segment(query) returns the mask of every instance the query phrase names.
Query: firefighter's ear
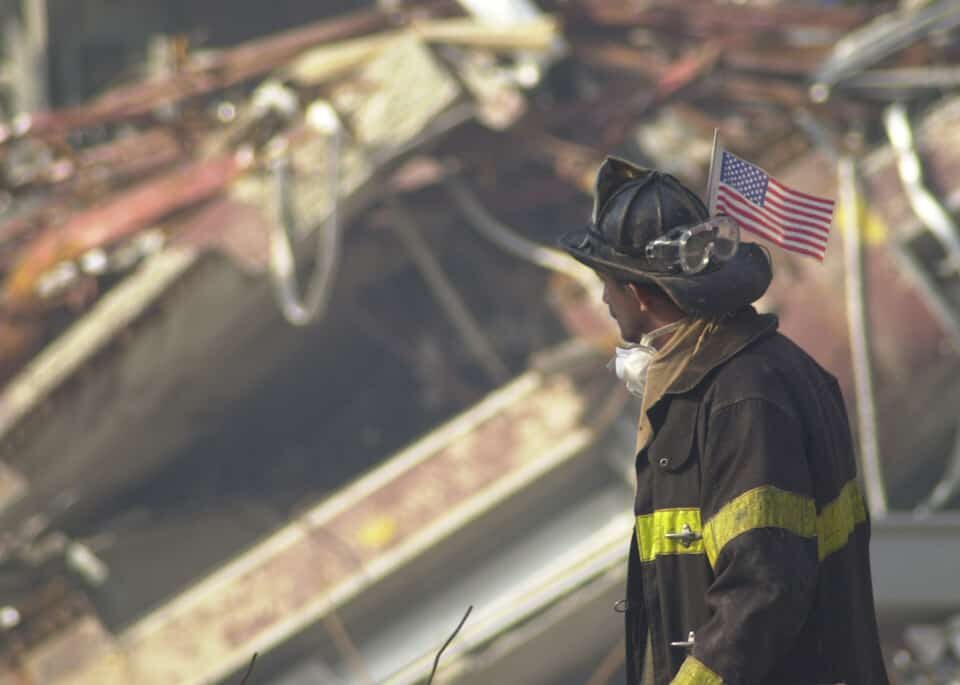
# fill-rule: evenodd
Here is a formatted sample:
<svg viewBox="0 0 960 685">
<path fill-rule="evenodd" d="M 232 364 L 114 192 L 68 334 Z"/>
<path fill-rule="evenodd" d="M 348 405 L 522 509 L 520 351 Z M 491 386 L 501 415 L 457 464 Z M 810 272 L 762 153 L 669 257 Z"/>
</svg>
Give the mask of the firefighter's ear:
<svg viewBox="0 0 960 685">
<path fill-rule="evenodd" d="M 636 284 L 632 283 L 628 283 L 625 287 L 631 299 L 637 306 L 641 312 L 649 312 L 648 293 Z"/>
</svg>

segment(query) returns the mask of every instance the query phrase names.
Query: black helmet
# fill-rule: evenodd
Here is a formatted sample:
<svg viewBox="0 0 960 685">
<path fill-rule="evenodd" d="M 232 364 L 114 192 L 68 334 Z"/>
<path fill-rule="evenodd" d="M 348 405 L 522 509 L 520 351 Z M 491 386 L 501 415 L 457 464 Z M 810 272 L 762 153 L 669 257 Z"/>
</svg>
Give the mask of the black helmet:
<svg viewBox="0 0 960 685">
<path fill-rule="evenodd" d="M 757 300 L 766 290 L 772 278 L 770 260 L 764 249 L 753 243 L 742 243 L 734 256 L 726 261 L 711 263 L 700 273 L 683 273 L 673 261 L 666 261 L 646 248 L 651 242 L 680 227 L 692 227 L 709 219 L 709 212 L 700 199 L 671 175 L 655 170 L 641 168 L 621 159 L 607 157 L 597 173 L 593 216 L 589 227 L 565 234 L 560 241 L 561 246 L 574 257 L 588 266 L 624 281 L 656 284 L 682 309 L 690 315 L 710 317 L 731 313 Z"/>
</svg>

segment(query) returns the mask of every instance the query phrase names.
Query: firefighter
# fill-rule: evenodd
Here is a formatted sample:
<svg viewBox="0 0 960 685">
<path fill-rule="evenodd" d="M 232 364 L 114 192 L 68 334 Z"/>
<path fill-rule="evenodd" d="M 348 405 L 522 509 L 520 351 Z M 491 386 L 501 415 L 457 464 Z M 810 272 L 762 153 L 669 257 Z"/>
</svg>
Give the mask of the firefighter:
<svg viewBox="0 0 960 685">
<path fill-rule="evenodd" d="M 592 223 L 561 238 L 563 249 L 596 271 L 604 285 L 604 298 L 624 340 L 611 364 L 630 392 L 641 398 L 636 453 L 635 533 L 631 540 L 626 598 L 617 607 L 625 613 L 628 682 L 632 685 L 792 685 L 883 685 L 888 683 L 878 637 L 868 553 L 870 522 L 857 482 L 853 443 L 840 390 L 834 377 L 779 331 L 776 316 L 759 314 L 751 305 L 765 292 L 773 276 L 769 255 L 760 245 L 740 241 L 737 223 L 723 216 L 711 217 L 700 199 L 671 175 L 608 157 L 597 174 Z"/>
</svg>

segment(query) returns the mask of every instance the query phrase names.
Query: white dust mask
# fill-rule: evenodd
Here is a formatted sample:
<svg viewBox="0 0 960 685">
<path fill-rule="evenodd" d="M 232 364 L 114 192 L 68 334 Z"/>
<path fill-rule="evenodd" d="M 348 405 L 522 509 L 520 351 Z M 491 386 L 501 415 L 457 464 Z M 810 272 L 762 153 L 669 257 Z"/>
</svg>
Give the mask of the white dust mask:
<svg viewBox="0 0 960 685">
<path fill-rule="evenodd" d="M 652 344 L 654 340 L 674 331 L 682 325 L 687 320 L 681 319 L 661 327 L 644 335 L 639 342 L 616 347 L 615 356 L 608 365 L 624 383 L 628 391 L 637 398 L 642 398 L 644 392 L 648 370 L 657 350 Z"/>
</svg>

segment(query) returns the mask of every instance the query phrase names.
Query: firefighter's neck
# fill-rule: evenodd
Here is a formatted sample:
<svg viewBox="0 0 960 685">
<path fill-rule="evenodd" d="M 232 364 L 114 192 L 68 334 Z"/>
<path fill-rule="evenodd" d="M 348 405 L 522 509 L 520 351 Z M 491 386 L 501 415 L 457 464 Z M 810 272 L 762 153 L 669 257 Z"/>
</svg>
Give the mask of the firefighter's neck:
<svg viewBox="0 0 960 685">
<path fill-rule="evenodd" d="M 685 318 L 688 316 L 671 301 L 665 298 L 652 298 L 644 304 L 645 334 L 649 334 Z M 655 339 L 651 344 L 658 349 L 673 336 L 667 335 Z"/>
</svg>

